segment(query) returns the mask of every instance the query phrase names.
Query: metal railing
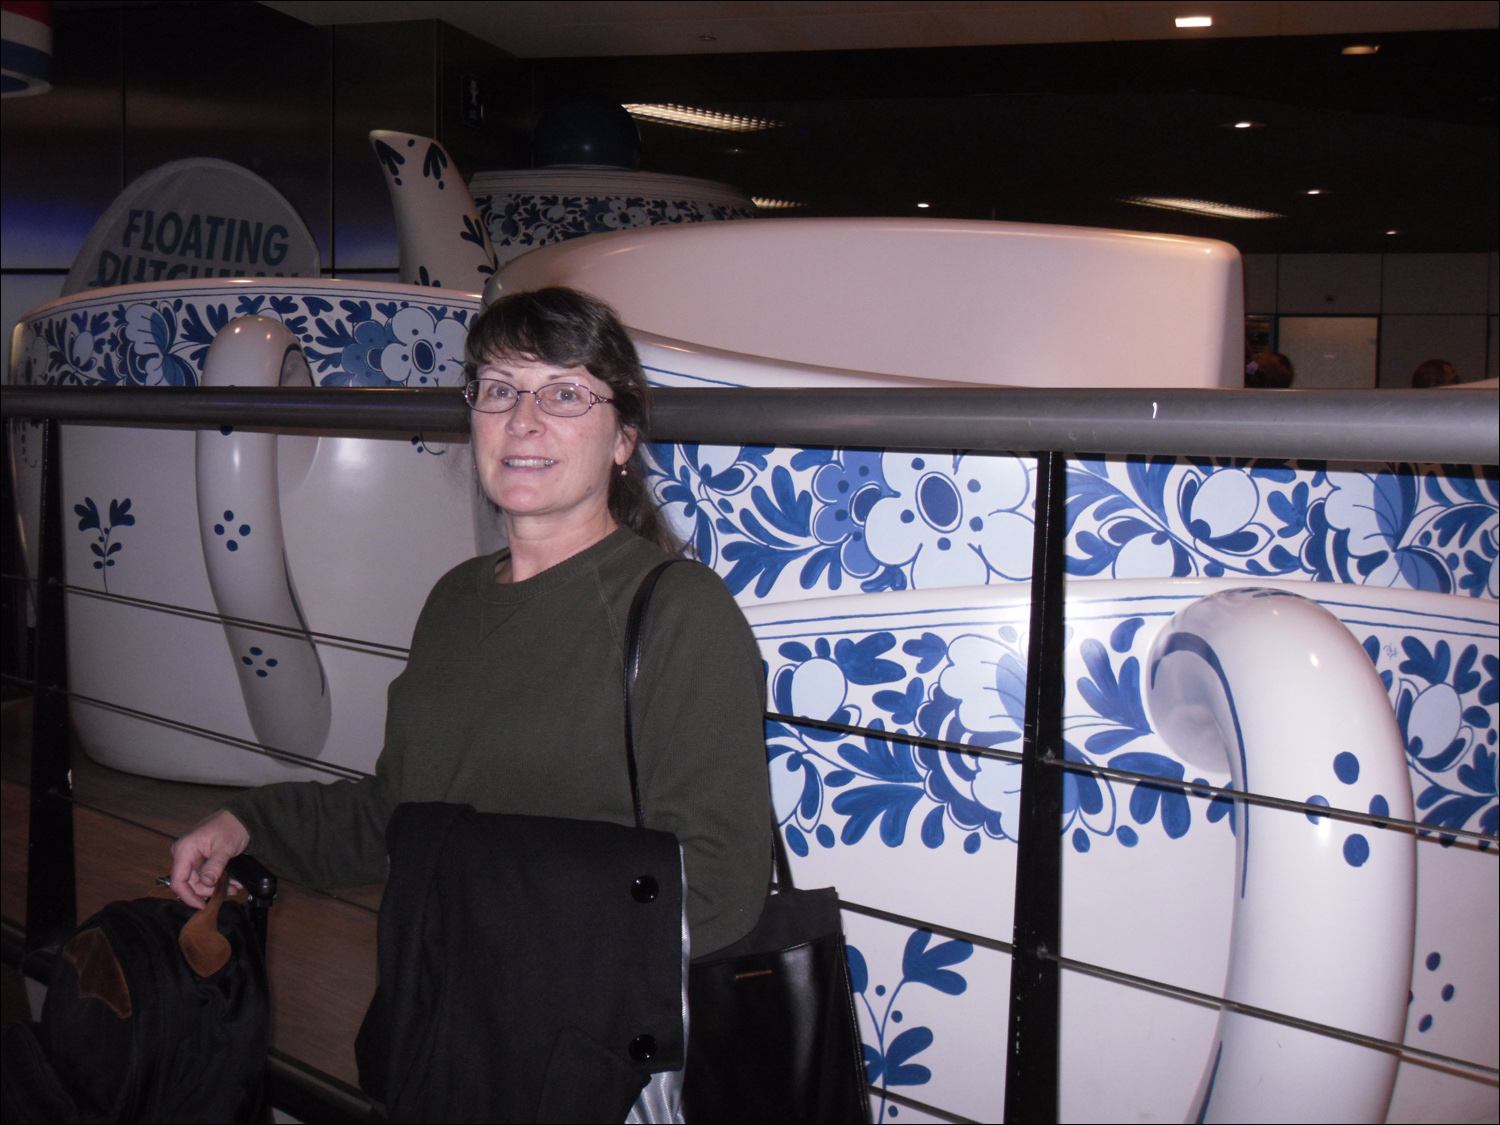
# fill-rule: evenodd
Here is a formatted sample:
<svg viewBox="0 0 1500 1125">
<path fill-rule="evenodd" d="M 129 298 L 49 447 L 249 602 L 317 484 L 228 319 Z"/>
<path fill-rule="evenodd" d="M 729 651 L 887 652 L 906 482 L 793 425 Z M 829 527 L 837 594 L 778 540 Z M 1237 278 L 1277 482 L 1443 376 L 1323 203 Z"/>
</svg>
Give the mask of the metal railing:
<svg viewBox="0 0 1500 1125">
<path fill-rule="evenodd" d="M 1058 1108 L 1060 971 L 1066 969 L 1195 1003 L 1235 1011 L 1453 1070 L 1492 1084 L 1500 1082 L 1497 1068 L 1293 1017 L 1061 956 L 1062 781 L 1068 769 L 1188 793 L 1445 837 L 1488 849 L 1496 836 L 1239 791 L 1065 760 L 1063 749 L 1064 566 L 1067 453 L 1490 464 L 1500 462 L 1496 395 L 1489 392 L 1313 392 L 980 389 L 838 390 L 659 389 L 652 394 L 654 441 L 1003 452 L 1035 450 L 1037 487 L 1028 668 L 1022 747 L 1020 753 L 768 712 L 767 720 L 1021 763 L 1022 777 L 1013 932 L 1010 943 L 856 903 L 843 903 L 850 911 L 965 940 L 1012 955 L 1005 1120 L 1056 1121 Z M 263 428 L 370 433 L 455 433 L 467 430 L 467 411 L 458 391 L 8 387 L 0 403 L 5 418 L 44 420 L 41 520 L 36 600 L 35 698 L 26 940 L 29 950 L 55 940 L 76 926 L 67 708 L 69 699 L 122 711 L 121 705 L 68 693 L 62 599 L 69 593 L 111 597 L 68 587 L 63 579 L 57 424 Z M 352 771 L 216 732 L 193 728 L 193 733 L 346 777 Z M 404 649 L 315 633 L 313 639 L 403 658 Z M 968 1119 L 874 1086 L 874 1094 L 956 1122 Z M 226 621 L 219 615 L 151 602 L 149 608 Z"/>
</svg>

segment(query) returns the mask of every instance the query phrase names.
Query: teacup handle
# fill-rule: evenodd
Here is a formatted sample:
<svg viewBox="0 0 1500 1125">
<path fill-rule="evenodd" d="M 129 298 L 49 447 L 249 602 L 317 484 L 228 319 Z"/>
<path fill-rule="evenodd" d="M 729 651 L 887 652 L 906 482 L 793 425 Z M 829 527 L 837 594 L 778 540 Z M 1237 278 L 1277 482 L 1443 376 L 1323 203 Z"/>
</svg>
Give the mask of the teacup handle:
<svg viewBox="0 0 1500 1125">
<path fill-rule="evenodd" d="M 228 426 L 196 434 L 196 488 L 202 551 L 217 611 L 224 617 L 225 634 L 256 740 L 267 746 L 314 757 L 324 748 L 331 722 L 330 687 L 297 597 L 285 548 L 278 481 L 277 434 L 240 432 Z M 283 324 L 263 316 L 245 316 L 228 323 L 214 338 L 201 376 L 203 386 L 312 386 L 309 367 L 295 336 Z"/>
</svg>

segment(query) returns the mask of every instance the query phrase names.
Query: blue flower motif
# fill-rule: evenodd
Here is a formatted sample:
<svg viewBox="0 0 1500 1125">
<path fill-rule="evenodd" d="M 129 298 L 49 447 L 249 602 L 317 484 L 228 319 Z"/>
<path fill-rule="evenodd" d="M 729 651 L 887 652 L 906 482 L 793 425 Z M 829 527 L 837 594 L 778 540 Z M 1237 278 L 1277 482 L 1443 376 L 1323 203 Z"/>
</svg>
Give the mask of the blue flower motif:
<svg viewBox="0 0 1500 1125">
<path fill-rule="evenodd" d="M 812 492 L 823 504 L 813 519 L 813 533 L 820 542 L 828 544 L 843 543 L 839 559 L 847 573 L 862 579 L 873 574 L 880 567 L 866 543 L 865 523 L 876 501 L 897 495 L 886 483 L 882 470 L 882 457 L 880 453 L 868 451 L 842 451 L 837 458 L 818 469 L 813 479 Z"/>
</svg>

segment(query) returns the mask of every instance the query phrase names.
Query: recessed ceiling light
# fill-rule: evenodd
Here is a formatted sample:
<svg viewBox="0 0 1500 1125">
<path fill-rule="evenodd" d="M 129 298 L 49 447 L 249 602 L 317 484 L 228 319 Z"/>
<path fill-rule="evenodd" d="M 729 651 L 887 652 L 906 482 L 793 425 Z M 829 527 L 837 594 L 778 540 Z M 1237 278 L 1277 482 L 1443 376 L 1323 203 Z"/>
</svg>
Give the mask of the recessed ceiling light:
<svg viewBox="0 0 1500 1125">
<path fill-rule="evenodd" d="M 1238 129 L 1249 129 L 1255 127 L 1255 123 L 1251 121 L 1238 121 L 1233 124 L 1233 128 Z"/>
<path fill-rule="evenodd" d="M 1322 195 L 1322 189 L 1307 189 L 1304 194 L 1311 195 L 1309 196 Z"/>
<path fill-rule="evenodd" d="M 915 206 L 919 209 L 926 209 L 930 208 L 930 204 L 926 202 L 918 202 Z"/>
<path fill-rule="evenodd" d="M 1394 229 L 1385 231 L 1386 235 L 1396 235 L 1400 232 Z"/>
<path fill-rule="evenodd" d="M 1278 213 L 1197 199 L 1170 197 L 1145 197 L 1138 196 L 1127 198 L 1121 201 L 1131 204 L 1225 219 L 1272 219 L 1285 217 Z"/>
<path fill-rule="evenodd" d="M 636 103 L 625 103 L 624 108 L 636 119 L 702 130 L 738 132 L 759 131 L 780 127 L 781 123 L 776 121 L 672 104 Z"/>
<path fill-rule="evenodd" d="M 757 208 L 763 210 L 770 210 L 791 209 L 805 207 L 803 203 L 765 197 L 753 196 L 752 201 Z"/>
<path fill-rule="evenodd" d="M 1212 16 L 1188 16 L 1176 17 L 1175 26 L 1180 29 L 1189 28 L 1204 28 L 1211 27 L 1213 23 Z"/>
<path fill-rule="evenodd" d="M 1340 54 L 1353 56 L 1372 55 L 1376 54 L 1380 49 L 1379 44 L 1360 44 L 1343 47 Z"/>
</svg>

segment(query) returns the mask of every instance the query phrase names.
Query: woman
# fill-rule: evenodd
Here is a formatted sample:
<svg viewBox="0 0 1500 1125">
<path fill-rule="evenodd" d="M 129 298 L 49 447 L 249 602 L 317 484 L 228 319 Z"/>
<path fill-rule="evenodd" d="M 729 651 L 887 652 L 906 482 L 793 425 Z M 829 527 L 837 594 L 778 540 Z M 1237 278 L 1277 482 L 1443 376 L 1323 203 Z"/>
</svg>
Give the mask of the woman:
<svg viewBox="0 0 1500 1125">
<path fill-rule="evenodd" d="M 503 297 L 474 322 L 467 344 L 473 451 L 479 484 L 503 514 L 509 548 L 455 567 L 433 589 L 416 626 L 408 666 L 389 688 L 385 743 L 374 777 L 355 782 L 277 784 L 242 793 L 173 845 L 172 888 L 184 902 L 201 907 L 232 857 L 247 850 L 290 879 L 319 889 L 379 882 L 386 876 L 385 826 L 402 801 L 439 801 L 474 805 L 477 810 L 634 824 L 623 743 L 622 646 L 627 609 L 642 577 L 677 549 L 646 488 L 640 442 L 647 423 L 647 388 L 638 356 L 612 309 L 586 294 L 555 288 Z M 684 563 L 665 571 L 651 605 L 637 690 L 636 742 L 646 826 L 675 834 L 683 847 L 693 956 L 720 950 L 753 929 L 766 893 L 771 841 L 762 723 L 764 674 L 753 636 L 722 581 L 705 566 Z"/>
</svg>

